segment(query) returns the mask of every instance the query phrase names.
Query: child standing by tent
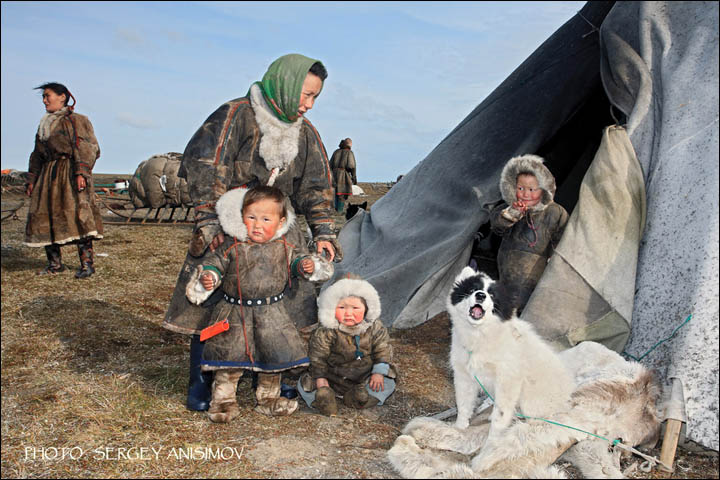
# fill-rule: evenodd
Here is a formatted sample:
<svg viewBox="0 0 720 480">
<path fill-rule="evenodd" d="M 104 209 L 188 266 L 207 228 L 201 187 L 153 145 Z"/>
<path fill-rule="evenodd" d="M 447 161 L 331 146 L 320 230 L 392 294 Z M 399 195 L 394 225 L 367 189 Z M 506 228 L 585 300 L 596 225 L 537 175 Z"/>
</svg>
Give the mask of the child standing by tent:
<svg viewBox="0 0 720 480">
<path fill-rule="evenodd" d="M 392 363 L 392 349 L 388 332 L 379 319 L 381 309 L 379 295 L 371 284 L 357 277 L 349 276 L 336 282 L 325 290 L 318 298 L 318 312 L 320 327 L 316 329 L 310 340 L 309 354 L 311 363 L 309 373 L 303 374 L 298 383 L 298 391 L 308 405 L 319 410 L 322 414 L 333 416 L 337 413 L 336 393 L 342 395 L 345 406 L 360 409 L 382 404 L 394 392 L 397 373 Z"/>
<path fill-rule="evenodd" d="M 281 397 L 281 371 L 309 365 L 305 346 L 282 300 L 293 275 L 302 276 L 312 281 L 325 281 L 332 275 L 333 265 L 318 255 L 301 256 L 283 237 L 296 220 L 293 209 L 280 190 L 274 187 L 260 186 L 250 190 L 239 188 L 228 192 L 219 198 L 215 208 L 226 237 L 224 243 L 199 266 L 187 285 L 186 294 L 190 301 L 199 305 L 222 283 L 223 297 L 214 307 L 211 325 L 202 331 L 200 341 L 206 340 L 201 363 L 203 371 L 216 371 L 208 413 L 212 422 L 228 423 L 240 413 L 236 398 L 237 383 L 244 370 L 259 372 L 256 411 L 268 415 L 290 415 L 298 409 L 297 400 Z"/>
<path fill-rule="evenodd" d="M 518 314 L 522 311 L 539 280 L 554 249 L 560 241 L 568 220 L 568 214 L 565 209 L 554 201 L 556 186 L 554 177 L 543 163 L 544 159 L 535 155 L 522 155 L 509 160 L 501 172 L 500 189 L 504 202 L 492 210 L 490 217 L 492 231 L 502 237 L 497 259 L 500 282 L 506 286 L 511 296 L 511 304 L 502 306 L 509 314 L 514 307 Z"/>
</svg>

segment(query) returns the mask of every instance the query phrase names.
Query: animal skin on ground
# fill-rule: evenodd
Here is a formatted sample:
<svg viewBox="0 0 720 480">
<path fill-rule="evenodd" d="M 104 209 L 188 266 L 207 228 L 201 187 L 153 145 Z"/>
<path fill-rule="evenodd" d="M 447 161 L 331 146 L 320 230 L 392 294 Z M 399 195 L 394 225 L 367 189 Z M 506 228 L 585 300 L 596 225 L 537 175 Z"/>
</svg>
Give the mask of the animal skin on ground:
<svg viewBox="0 0 720 480">
<path fill-rule="evenodd" d="M 575 427 L 611 440 L 621 437 L 625 446 L 652 445 L 657 441 L 660 423 L 657 407 L 660 390 L 654 375 L 638 363 L 624 360 L 620 355 L 595 342 L 585 342 L 556 354 L 522 321 L 502 313 L 493 300 L 502 303 L 502 294 L 490 278 L 467 268 L 457 278 L 448 302 L 448 310 L 453 322 L 453 340 L 450 357 L 454 372 L 458 418 L 454 425 L 426 417 L 411 420 L 388 453 L 389 460 L 404 478 L 565 478 L 565 473 L 552 464 L 561 456 L 578 467 L 586 478 L 621 478 L 618 450 L 608 451 L 609 442 L 579 431 L 534 419 L 519 419 L 514 416 L 516 406 L 524 414 Z M 489 422 L 479 423 L 472 418 L 480 387 L 474 378 L 472 384 L 467 377 L 478 377 L 496 402 Z M 524 368 L 513 368 L 499 360 L 502 351 Z M 509 379 L 528 387 L 528 391 L 504 388 Z M 527 360 L 538 362 L 550 361 L 549 370 L 541 363 L 528 367 Z M 528 392 L 543 395 L 544 399 L 527 399 Z M 500 368 L 503 373 L 491 372 L 492 368 Z M 572 390 L 566 396 L 568 384 Z"/>
</svg>

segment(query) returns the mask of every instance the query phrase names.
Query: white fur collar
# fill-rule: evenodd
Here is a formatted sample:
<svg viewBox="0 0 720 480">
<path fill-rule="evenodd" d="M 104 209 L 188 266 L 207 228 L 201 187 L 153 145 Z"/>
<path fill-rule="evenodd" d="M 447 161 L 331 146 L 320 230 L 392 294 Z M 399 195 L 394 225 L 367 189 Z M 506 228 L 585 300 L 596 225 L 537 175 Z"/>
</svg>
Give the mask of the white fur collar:
<svg viewBox="0 0 720 480">
<path fill-rule="evenodd" d="M 49 137 L 55 122 L 67 113 L 67 107 L 63 107 L 63 108 L 51 113 L 46 113 L 41 119 L 38 129 L 37 133 L 40 139 L 41 140 L 46 141 Z"/>
<path fill-rule="evenodd" d="M 284 123 L 275 116 L 266 102 L 258 85 L 253 84 L 250 89 L 250 98 L 257 122 L 262 135 L 259 146 L 259 154 L 263 159 L 268 170 L 275 168 L 282 170 L 289 166 L 298 153 L 299 136 L 303 118 L 299 118 L 293 123 Z"/>
<path fill-rule="evenodd" d="M 244 188 L 237 188 L 227 192 L 220 197 L 216 203 L 215 208 L 221 226 L 225 233 L 234 237 L 241 241 L 248 241 L 248 233 L 242 217 L 242 207 L 244 196 L 248 190 Z M 286 199 L 287 216 L 285 222 L 277 231 L 270 241 L 275 240 L 286 234 L 296 221 L 296 216 L 290 202 Z"/>
<path fill-rule="evenodd" d="M 357 279 L 344 278 L 339 280 L 322 292 L 318 298 L 318 316 L 320 324 L 325 328 L 338 330 L 351 335 L 359 335 L 369 328 L 380 317 L 381 309 L 381 305 L 379 295 L 373 286 L 365 280 Z M 335 310 L 338 303 L 341 299 L 351 296 L 359 297 L 364 299 L 367 305 L 367 309 L 364 322 L 352 327 L 347 327 L 339 323 L 335 317 Z"/>
</svg>

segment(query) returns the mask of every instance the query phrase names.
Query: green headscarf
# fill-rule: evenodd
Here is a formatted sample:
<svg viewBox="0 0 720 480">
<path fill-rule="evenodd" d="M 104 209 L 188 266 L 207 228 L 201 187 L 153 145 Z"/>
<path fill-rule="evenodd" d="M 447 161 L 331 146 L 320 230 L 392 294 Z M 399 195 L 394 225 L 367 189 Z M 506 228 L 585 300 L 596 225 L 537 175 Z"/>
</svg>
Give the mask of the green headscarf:
<svg viewBox="0 0 720 480">
<path fill-rule="evenodd" d="M 298 111 L 302 86 L 311 66 L 318 61 L 299 54 L 287 54 L 274 61 L 269 67 L 261 82 L 255 82 L 260 88 L 267 103 L 279 119 L 290 124 L 299 118 Z"/>
</svg>

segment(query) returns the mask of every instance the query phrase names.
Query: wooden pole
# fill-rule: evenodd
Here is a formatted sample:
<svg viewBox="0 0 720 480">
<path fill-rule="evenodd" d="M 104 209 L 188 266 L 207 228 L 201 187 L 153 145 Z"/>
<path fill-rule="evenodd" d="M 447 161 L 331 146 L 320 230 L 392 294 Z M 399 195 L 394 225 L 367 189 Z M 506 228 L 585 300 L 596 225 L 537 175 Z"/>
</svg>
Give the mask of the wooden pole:
<svg viewBox="0 0 720 480">
<path fill-rule="evenodd" d="M 669 470 L 661 465 L 660 468 L 665 471 L 674 472 L 674 460 L 683 422 L 675 419 L 668 419 L 666 422 L 666 428 L 661 451 L 660 461 L 672 468 Z"/>
</svg>

